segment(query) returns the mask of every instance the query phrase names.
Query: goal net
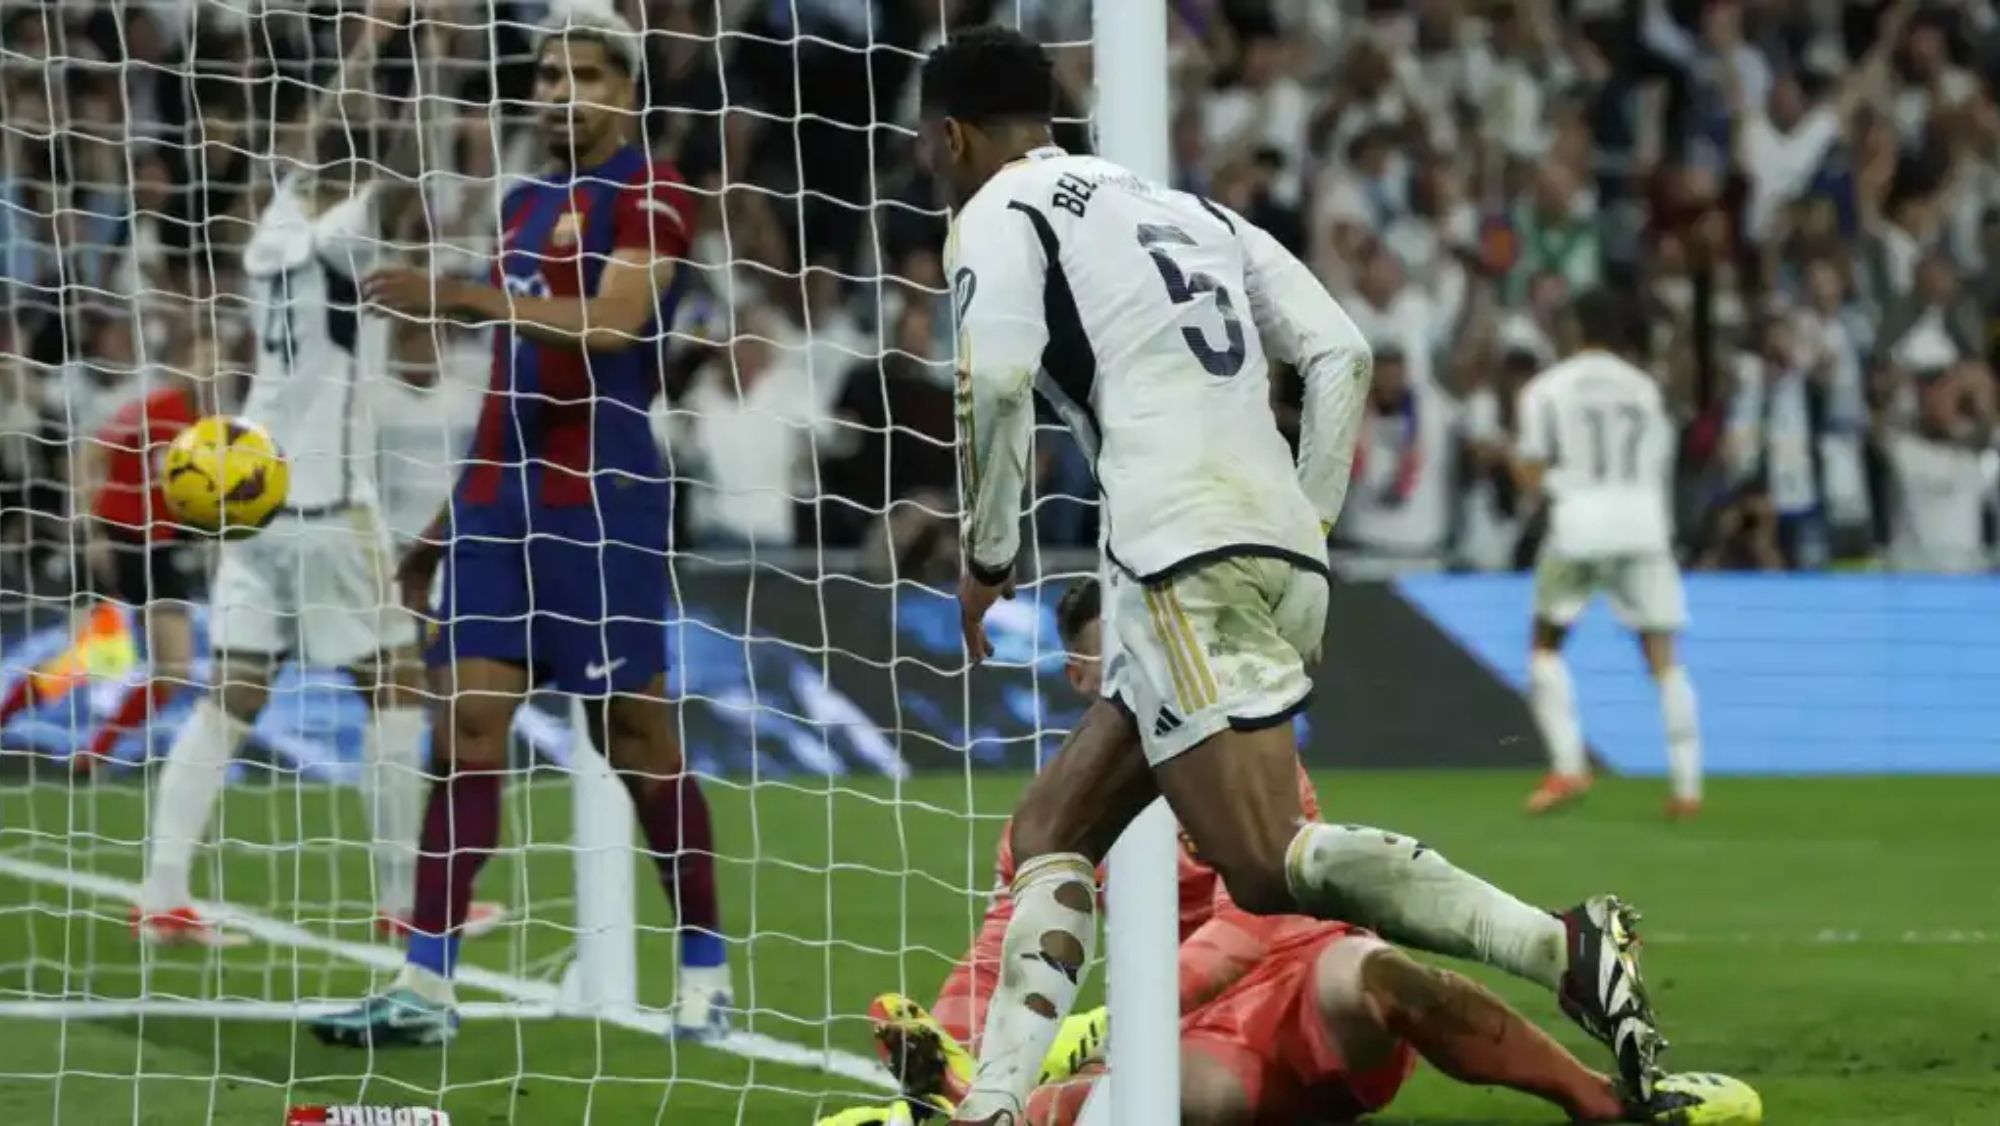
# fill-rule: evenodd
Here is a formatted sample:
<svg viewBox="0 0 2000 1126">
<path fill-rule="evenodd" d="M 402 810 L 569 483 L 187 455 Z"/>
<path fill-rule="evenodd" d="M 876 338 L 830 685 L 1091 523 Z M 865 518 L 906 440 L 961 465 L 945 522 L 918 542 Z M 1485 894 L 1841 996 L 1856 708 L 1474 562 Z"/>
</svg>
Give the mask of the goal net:
<svg viewBox="0 0 2000 1126">
<path fill-rule="evenodd" d="M 494 932 L 466 942 L 458 980 L 465 1025 L 448 1048 L 369 1052 L 321 1045 L 301 1022 L 378 991 L 404 960 L 402 940 L 381 930 L 376 825 L 363 807 L 373 711 L 354 670 L 287 656 L 274 666 L 192 865 L 192 901 L 221 939 L 169 946 L 134 939 L 149 837 L 159 833 L 161 762 L 204 694 L 234 688 L 239 666 L 212 660 L 210 588 L 226 546 L 192 537 L 154 541 L 147 495 L 171 421 L 158 397 L 179 392 L 202 413 L 243 413 L 273 301 L 244 260 L 274 199 L 352 152 L 365 181 L 418 189 L 409 220 L 365 248 L 366 261 L 483 279 L 499 246 L 502 196 L 543 162 L 532 29 L 571 7 L 532 0 L 237 0 L 119 3 L 0 3 L 0 669 L 0 1024 L 11 1046 L 0 1070 L 26 1121 L 281 1122 L 289 1107 L 363 1104 L 445 1109 L 466 1121 L 802 1121 L 883 1089 L 865 1019 L 871 996 L 892 989 L 928 1001 L 979 924 L 1001 821 L 1025 779 L 1082 711 L 1065 682 L 1053 608 L 1070 579 L 1094 569 L 1095 510 L 1088 468 L 1059 426 L 1041 427 L 1023 593 L 992 617 L 997 659 L 968 676 L 951 592 L 957 569 L 951 307 L 938 260 L 945 225 L 915 151 L 916 65 L 947 27 L 994 19 L 1050 42 L 1068 92 L 1090 89 L 1090 5 L 1061 1 L 617 0 L 645 47 L 632 135 L 682 172 L 700 208 L 676 321 L 655 344 L 666 390 L 651 419 L 674 483 L 671 604 L 660 611 L 681 743 L 713 810 L 722 918 L 737 1007 L 730 1036 L 701 1044 L 668 1039 L 678 937 L 625 799 L 562 695 L 535 695 L 514 718 L 501 848 L 474 891 L 507 912 Z M 342 382 L 311 426 L 370 436 L 334 455 L 377 483 L 381 517 L 401 544 L 424 528 L 463 467 L 494 364 L 491 332 L 387 317 L 348 287 L 320 311 L 387 335 L 387 363 L 291 370 L 290 380 Z M 313 552 L 292 548 L 285 615 L 318 613 Z M 142 513 L 108 533 L 102 495 L 124 486 Z M 368 610 L 396 604 L 394 584 L 377 582 Z M 298 533 L 282 519 L 250 545 Z M 1083 143 L 1087 123 L 1069 116 L 1065 141 Z"/>
</svg>

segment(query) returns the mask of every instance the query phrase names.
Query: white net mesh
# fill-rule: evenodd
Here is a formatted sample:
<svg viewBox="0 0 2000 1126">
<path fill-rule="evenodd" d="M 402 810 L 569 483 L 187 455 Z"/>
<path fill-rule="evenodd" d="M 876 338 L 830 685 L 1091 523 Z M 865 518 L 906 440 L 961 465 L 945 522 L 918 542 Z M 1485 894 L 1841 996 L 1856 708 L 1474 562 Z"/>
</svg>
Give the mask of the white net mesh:
<svg viewBox="0 0 2000 1126">
<path fill-rule="evenodd" d="M 648 859 L 628 852 L 584 875 L 618 784 L 570 781 L 579 753 L 565 702 L 538 696 L 513 721 L 502 847 L 474 891 L 508 912 L 496 932 L 466 944 L 459 982 L 466 1025 L 451 1048 L 399 1054 L 326 1047 L 300 1021 L 378 990 L 405 955 L 378 927 L 390 895 L 372 852 L 384 824 L 362 807 L 369 753 L 385 726 L 348 670 L 310 659 L 306 620 L 329 611 L 388 609 L 398 596 L 378 566 L 358 607 L 325 580 L 345 548 L 287 516 L 244 544 L 152 539 L 158 450 L 185 413 L 255 413 L 279 350 L 294 384 L 323 389 L 282 403 L 295 483 L 376 478 L 380 515 L 400 546 L 423 529 L 464 466 L 493 365 L 492 332 L 385 315 L 351 288 L 370 268 L 416 262 L 443 277 L 483 278 L 501 241 L 504 194 L 544 160 L 530 31 L 552 8 L 541 2 L 163 3 L 0 4 L 0 386 L 6 489 L 0 523 L 7 698 L 0 705 L 0 1022 L 23 1047 L 0 1065 L 0 1084 L 29 1092 L 32 1121 L 276 1121 L 287 1107 L 360 1103 L 446 1108 L 472 1121 L 797 1121 L 876 1080 L 864 1017 L 870 996 L 891 987 L 928 997 L 976 924 L 998 822 L 1021 780 L 1078 711 L 1059 687 L 1050 586 L 1028 591 L 996 625 L 1000 670 L 967 679 L 948 585 L 957 569 L 949 314 L 937 259 L 944 225 L 914 156 L 915 66 L 946 25 L 999 17 L 1053 42 L 1071 90 L 1088 81 L 1087 3 L 625 2 L 616 6 L 643 34 L 645 66 L 634 136 L 684 175 L 698 210 L 677 321 L 657 349 L 667 388 L 650 421 L 673 478 L 672 604 L 660 613 L 681 742 L 713 809 L 722 924 L 734 976 L 737 1033 L 715 1046 L 671 1043 L 677 931 Z M 133 909 L 148 899 L 147 850 L 187 818 L 161 764 L 210 690 L 253 723 L 229 761 L 227 728 L 206 732 L 221 784 L 186 898 L 230 945 L 138 943 Z M 256 243 L 295 186 L 311 223 L 347 196 L 323 185 L 354 169 L 378 196 L 415 187 L 414 206 L 352 245 L 309 242 L 339 284 L 317 299 L 268 280 Z M 279 588 L 246 596 L 295 649 L 264 672 L 214 658 L 210 587 L 253 549 Z M 1095 540 L 1087 468 L 1049 428 L 1036 540 L 1059 553 Z M 350 355 L 384 332 L 383 363 L 355 363 L 350 381 L 308 355 L 299 318 L 348 322 Z M 618 995 L 620 971 L 578 966 L 624 925 L 636 943 L 636 1002 L 575 1017 L 580 999 Z M 361 660 L 361 678 L 398 674 Z"/>
</svg>

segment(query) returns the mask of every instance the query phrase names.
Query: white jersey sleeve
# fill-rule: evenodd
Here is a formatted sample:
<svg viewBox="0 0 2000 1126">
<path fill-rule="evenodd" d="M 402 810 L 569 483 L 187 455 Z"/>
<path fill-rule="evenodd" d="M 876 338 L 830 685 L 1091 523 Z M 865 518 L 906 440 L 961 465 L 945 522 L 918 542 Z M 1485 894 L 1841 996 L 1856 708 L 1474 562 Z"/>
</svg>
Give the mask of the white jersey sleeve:
<svg viewBox="0 0 2000 1126">
<path fill-rule="evenodd" d="M 961 209 L 950 267 L 971 339 L 964 380 L 973 390 L 966 444 L 981 476 L 968 530 L 980 566 L 996 565 L 1015 543 L 1006 516 L 1018 516 L 1018 491 L 990 475 L 1011 469 L 1004 442 L 1029 424 L 1009 413 L 1025 366 L 1037 391 L 1072 429 L 1093 465 L 1103 503 L 1102 545 L 1111 564 L 1150 581 L 1228 554 L 1280 557 L 1323 573 L 1327 568 L 1319 507 L 1301 484 L 1299 469 L 1273 415 L 1258 300 L 1283 349 L 1318 353 L 1318 335 L 1290 319 L 1306 315 L 1280 274 L 1266 275 L 1262 243 L 1257 281 L 1240 221 L 1208 202 L 1145 180 L 1111 162 L 1044 148 L 998 173 Z M 1317 479 L 1332 461 L 1315 455 L 1309 472 Z M 993 413 L 984 412 L 980 387 L 992 390 Z"/>
<path fill-rule="evenodd" d="M 1232 214 L 1248 260 L 1246 273 L 1252 316 L 1268 355 L 1297 367 L 1305 384 L 1298 466 L 1298 477 L 1324 528 L 1330 529 L 1340 515 L 1351 479 L 1358 432 L 1372 376 L 1372 352 L 1353 322 L 1308 268 L 1264 230 Z"/>
<path fill-rule="evenodd" d="M 945 256 L 957 326 L 956 409 L 959 429 L 966 558 L 970 570 L 984 582 L 998 582 L 1011 573 L 1019 548 L 1022 492 L 1025 485 L 1034 418 L 1033 391 L 1050 333 L 1043 315 L 1048 262 L 1029 219 L 1012 209 L 974 217 L 969 209 L 950 233 Z"/>
<path fill-rule="evenodd" d="M 1530 380 L 1519 397 L 1519 458 L 1545 466 L 1543 481 L 1551 512 L 1550 532 L 1543 551 L 1563 558 L 1586 559 L 1670 552 L 1672 540 L 1671 506 L 1674 430 L 1657 383 L 1646 373 L 1610 353 L 1590 351 L 1569 358 Z"/>
</svg>

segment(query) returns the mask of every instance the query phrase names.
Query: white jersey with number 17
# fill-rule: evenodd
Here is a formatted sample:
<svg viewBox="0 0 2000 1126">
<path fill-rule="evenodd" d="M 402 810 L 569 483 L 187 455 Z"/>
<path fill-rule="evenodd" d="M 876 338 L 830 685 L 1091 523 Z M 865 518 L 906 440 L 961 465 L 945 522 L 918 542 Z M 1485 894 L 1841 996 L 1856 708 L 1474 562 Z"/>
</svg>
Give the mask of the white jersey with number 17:
<svg viewBox="0 0 2000 1126">
<path fill-rule="evenodd" d="M 945 256 L 958 320 L 959 401 L 969 553 L 975 572 L 987 576 L 1011 566 L 1019 547 L 1018 522 L 1034 393 L 1039 393 L 1069 425 L 1093 463 L 1103 502 L 1102 545 L 1111 563 L 1139 579 L 1156 580 L 1224 555 L 1274 556 L 1323 573 L 1327 566 L 1322 525 L 1337 517 L 1351 464 L 1354 424 L 1370 371 L 1368 350 L 1350 321 L 1305 268 L 1266 233 L 1223 207 L 1144 179 L 1113 162 L 1045 147 L 1002 169 L 958 212 Z M 1300 457 L 1296 462 L 1271 408 L 1267 353 L 1306 370 L 1308 389 Z"/>
<path fill-rule="evenodd" d="M 1552 510 L 1544 553 L 1558 558 L 1585 559 L 1669 552 L 1672 538 L 1671 491 L 1674 433 L 1657 382 L 1645 372 L 1610 352 L 1584 351 L 1538 374 L 1522 389 L 1518 402 L 1519 456 L 1545 466 L 1544 486 Z"/>
</svg>

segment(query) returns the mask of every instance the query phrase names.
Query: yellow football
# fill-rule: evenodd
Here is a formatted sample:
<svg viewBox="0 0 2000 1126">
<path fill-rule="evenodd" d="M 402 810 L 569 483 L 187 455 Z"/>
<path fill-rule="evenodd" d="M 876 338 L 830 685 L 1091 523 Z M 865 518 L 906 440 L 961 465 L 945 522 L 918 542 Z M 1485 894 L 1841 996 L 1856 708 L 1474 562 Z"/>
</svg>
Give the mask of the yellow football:
<svg viewBox="0 0 2000 1126">
<path fill-rule="evenodd" d="M 178 434 L 168 448 L 163 465 L 165 495 L 177 521 L 197 530 L 236 540 L 253 535 L 273 519 L 286 500 L 290 468 L 276 442 L 264 428 L 235 416 L 207 416 Z"/>
</svg>

